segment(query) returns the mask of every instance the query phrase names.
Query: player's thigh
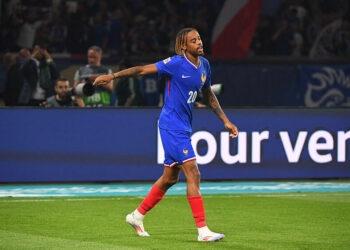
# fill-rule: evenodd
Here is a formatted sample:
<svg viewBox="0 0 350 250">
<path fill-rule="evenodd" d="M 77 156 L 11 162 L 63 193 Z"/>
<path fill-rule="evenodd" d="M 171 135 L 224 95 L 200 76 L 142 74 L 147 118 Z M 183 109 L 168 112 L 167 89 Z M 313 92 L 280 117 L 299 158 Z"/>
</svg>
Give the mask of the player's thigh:
<svg viewBox="0 0 350 250">
<path fill-rule="evenodd" d="M 176 180 L 176 181 L 178 180 L 181 169 L 177 166 L 171 167 L 164 166 L 163 177 L 164 178 L 171 180 Z"/>
<path fill-rule="evenodd" d="M 180 169 L 181 169 L 185 176 L 187 180 L 199 181 L 200 179 L 200 173 L 196 160 L 192 160 L 184 163 L 180 165 L 178 165 Z"/>
</svg>

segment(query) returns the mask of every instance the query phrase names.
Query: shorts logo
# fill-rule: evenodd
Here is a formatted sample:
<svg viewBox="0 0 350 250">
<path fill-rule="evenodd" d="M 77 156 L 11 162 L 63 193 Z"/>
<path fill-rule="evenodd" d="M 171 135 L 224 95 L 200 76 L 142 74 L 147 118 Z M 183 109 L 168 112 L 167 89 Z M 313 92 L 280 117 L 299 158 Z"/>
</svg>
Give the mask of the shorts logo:
<svg viewBox="0 0 350 250">
<path fill-rule="evenodd" d="M 183 148 L 183 152 L 187 157 L 188 153 L 188 150 L 184 149 Z"/>
<path fill-rule="evenodd" d="M 163 60 L 164 64 L 169 63 L 167 62 L 171 61 L 171 58 L 170 57 L 168 58 Z"/>
</svg>

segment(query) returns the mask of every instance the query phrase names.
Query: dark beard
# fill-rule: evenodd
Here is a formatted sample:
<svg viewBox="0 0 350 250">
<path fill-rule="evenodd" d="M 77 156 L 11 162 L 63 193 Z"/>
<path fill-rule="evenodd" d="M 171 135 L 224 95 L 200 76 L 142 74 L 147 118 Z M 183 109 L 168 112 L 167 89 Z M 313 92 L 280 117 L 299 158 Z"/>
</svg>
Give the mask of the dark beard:
<svg viewBox="0 0 350 250">
<path fill-rule="evenodd" d="M 70 103 L 71 103 L 72 100 L 70 95 L 66 94 L 62 96 L 59 96 L 61 100 L 56 100 L 62 105 L 66 105 Z"/>
</svg>

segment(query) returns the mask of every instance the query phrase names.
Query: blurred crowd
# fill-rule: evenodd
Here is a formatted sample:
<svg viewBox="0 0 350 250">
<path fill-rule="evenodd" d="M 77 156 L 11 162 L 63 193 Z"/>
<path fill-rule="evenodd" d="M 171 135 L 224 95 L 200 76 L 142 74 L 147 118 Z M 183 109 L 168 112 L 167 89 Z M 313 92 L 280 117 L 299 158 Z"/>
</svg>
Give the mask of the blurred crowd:
<svg viewBox="0 0 350 250">
<path fill-rule="evenodd" d="M 123 56 L 131 53 L 136 56 L 153 55 L 167 55 L 173 51 L 174 39 L 177 31 L 186 26 L 196 27 L 199 31 L 204 42 L 206 53 L 210 55 L 210 44 L 212 29 L 225 0 L 166 0 L 162 1 L 152 0 L 115 0 L 11 0 L 2 2 L 0 45 L 1 51 L 17 52 L 22 48 L 32 49 L 34 44 L 49 48 L 50 53 L 57 53 L 84 54 L 89 46 L 98 45 L 106 54 Z M 305 56 L 309 57 L 328 56 L 348 56 L 350 52 L 349 21 L 349 0 L 262 0 L 262 7 L 259 20 L 251 46 L 250 56 Z"/>
<path fill-rule="evenodd" d="M 69 1 L 55 0 L 12 0 L 3 2 L 1 29 L 1 50 L 6 51 L 17 51 L 21 48 L 31 49 L 35 43 L 45 44 L 50 49 L 50 53 L 84 53 L 90 45 L 98 45 L 107 53 L 125 55 L 131 53 L 135 55 L 166 54 L 172 51 L 174 39 L 177 31 L 186 26 L 193 26 L 198 29 L 206 45 L 206 52 L 210 54 L 210 44 L 211 32 L 224 1 L 196 0 L 168 0 L 162 1 L 150 0 L 146 1 L 138 0 L 129 1 L 125 0 L 114 1 L 110 0 L 73 0 Z M 251 56 L 258 55 L 284 55 L 316 57 L 320 54 L 329 54 L 339 56 L 349 55 L 349 0 L 263 0 L 262 9 L 259 21 L 251 47 Z M 322 36 L 321 32 L 327 28 L 332 30 Z"/>
<path fill-rule="evenodd" d="M 349 0 L 269 0 L 264 3 L 251 47 L 251 56 L 287 56 L 300 57 L 321 58 L 350 57 L 350 14 L 349 10 L 350 4 Z"/>
<path fill-rule="evenodd" d="M 210 40 L 212 27 L 219 12 L 223 1 L 197 0 L 167 0 L 163 1 L 151 0 L 130 0 L 71 0 L 67 1 L 59 0 L 9 0 L 3 1 L 3 10 L 0 45 L 3 51 L 17 51 L 21 48 L 31 49 L 33 45 L 39 43 L 49 48 L 51 53 L 85 53 L 88 47 L 95 45 L 101 47 L 104 52 L 111 54 L 120 54 L 124 55 L 131 53 L 138 55 L 162 53 L 167 54 L 173 50 L 173 42 L 177 31 L 186 26 L 193 26 L 198 29 L 208 45 Z"/>
</svg>

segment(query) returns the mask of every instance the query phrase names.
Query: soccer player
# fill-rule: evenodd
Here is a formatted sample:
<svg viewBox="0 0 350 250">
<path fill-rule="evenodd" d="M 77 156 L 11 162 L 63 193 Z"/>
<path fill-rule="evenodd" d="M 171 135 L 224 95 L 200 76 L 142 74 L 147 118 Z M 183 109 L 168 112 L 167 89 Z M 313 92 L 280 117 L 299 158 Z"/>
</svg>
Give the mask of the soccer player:
<svg viewBox="0 0 350 250">
<path fill-rule="evenodd" d="M 165 75 L 167 78 L 164 100 L 164 105 L 159 120 L 159 128 L 165 154 L 164 166 L 164 170 L 163 174 L 155 183 L 148 194 L 136 210 L 126 216 L 126 220 L 130 225 L 134 227 L 139 236 L 150 236 L 145 230 L 143 224 L 143 218 L 163 197 L 168 189 L 178 181 L 180 171 L 183 171 L 187 182 L 187 196 L 198 231 L 198 241 L 216 241 L 224 238 L 224 234 L 214 233 L 206 225 L 203 201 L 200 192 L 200 173 L 196 162 L 196 158 L 191 143 L 191 132 L 192 112 L 195 100 L 201 88 L 205 98 L 209 101 L 209 105 L 225 126 L 232 138 L 237 137 L 238 133 L 237 127 L 231 123 L 222 110 L 215 95 L 211 89 L 211 74 L 209 62 L 203 57 L 204 53 L 202 41 L 196 29 L 192 28 L 184 28 L 176 35 L 175 50 L 177 55 L 156 63 L 148 65 L 129 68 L 116 73 L 100 76 L 95 80 L 94 85 L 102 85 L 107 83 L 114 79 L 123 77 L 140 76 L 158 73 L 159 77 Z"/>
</svg>

